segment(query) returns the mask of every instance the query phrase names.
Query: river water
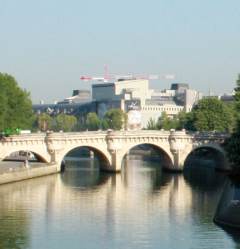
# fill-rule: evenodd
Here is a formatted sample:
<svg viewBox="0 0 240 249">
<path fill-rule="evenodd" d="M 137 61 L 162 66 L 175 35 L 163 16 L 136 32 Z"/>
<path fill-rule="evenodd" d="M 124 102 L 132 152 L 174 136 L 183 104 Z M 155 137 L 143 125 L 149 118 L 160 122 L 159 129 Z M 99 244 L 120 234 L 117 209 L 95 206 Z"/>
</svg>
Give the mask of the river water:
<svg viewBox="0 0 240 249">
<path fill-rule="evenodd" d="M 214 213 L 223 188 L 225 179 L 223 175 L 215 172 L 212 168 L 202 169 L 192 168 L 183 174 L 170 174 L 162 171 L 157 163 L 150 162 L 137 157 L 131 157 L 127 160 L 124 172 L 114 175 L 100 173 L 93 160 L 85 159 L 67 161 L 67 166 L 64 173 L 0 186 L 0 248 L 67 249 L 81 248 L 86 249 L 138 249 L 143 248 L 188 249 L 240 248 L 239 237 L 223 230 L 212 222 Z"/>
</svg>

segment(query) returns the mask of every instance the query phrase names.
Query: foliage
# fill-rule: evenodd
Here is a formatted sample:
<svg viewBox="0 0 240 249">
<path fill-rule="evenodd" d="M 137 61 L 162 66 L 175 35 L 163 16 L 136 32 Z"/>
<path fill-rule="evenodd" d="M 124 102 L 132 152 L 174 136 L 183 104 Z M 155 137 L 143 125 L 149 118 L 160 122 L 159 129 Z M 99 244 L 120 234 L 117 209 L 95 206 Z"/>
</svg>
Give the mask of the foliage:
<svg viewBox="0 0 240 249">
<path fill-rule="evenodd" d="M 158 128 L 161 129 L 168 130 L 173 129 L 177 129 L 178 127 L 178 118 L 176 117 L 171 118 L 165 113 L 167 112 L 162 112 L 162 115 L 159 117 L 158 122 Z"/>
<path fill-rule="evenodd" d="M 102 119 L 101 122 L 101 128 L 104 130 L 110 129 L 109 125 L 106 119 Z"/>
<path fill-rule="evenodd" d="M 226 149 L 229 161 L 232 163 L 233 168 L 240 168 L 240 127 L 238 127 L 237 131 L 232 134 L 230 138 L 225 141 L 225 149 Z"/>
<path fill-rule="evenodd" d="M 237 115 L 238 113 L 236 123 L 237 123 L 235 131 L 231 136 L 230 138 L 225 141 L 225 148 L 227 152 L 228 158 L 229 160 L 232 164 L 233 169 L 237 170 L 238 175 L 239 174 L 240 168 L 240 120 L 239 116 L 240 110 L 240 76 L 239 74 L 237 82 L 237 87 L 235 88 L 234 105 Z"/>
<path fill-rule="evenodd" d="M 233 105 L 229 104 L 228 105 L 224 103 L 216 98 L 207 98 L 199 101 L 199 103 L 195 106 L 191 112 L 187 113 L 183 111 L 178 113 L 179 114 L 171 118 L 164 111 L 159 118 L 157 123 L 150 119 L 148 123 L 147 129 L 162 129 L 167 130 L 174 129 L 179 130 L 184 129 L 194 131 L 218 131 L 222 132 L 226 131 L 229 132 L 233 130 L 235 126 L 234 115 L 234 110 Z"/>
<path fill-rule="evenodd" d="M 38 129 L 41 131 L 46 131 L 52 128 L 52 123 L 53 121 L 51 117 L 46 113 L 44 113 L 40 114 L 38 117 L 37 115 L 37 119 Z"/>
<path fill-rule="evenodd" d="M 0 73 L 0 130 L 3 130 L 7 128 L 14 129 L 19 128 L 23 129 L 27 129 L 31 128 L 33 121 L 32 103 L 30 97 L 29 93 L 19 87 L 15 79 L 11 76 L 7 74 Z"/>
<path fill-rule="evenodd" d="M 98 130 L 101 126 L 101 122 L 99 118 L 96 113 L 92 112 L 91 112 L 87 114 L 86 122 L 86 126 L 88 130 L 93 131 L 94 131 Z"/>
<path fill-rule="evenodd" d="M 75 126 L 77 123 L 77 119 L 76 117 L 72 115 L 69 115 L 62 113 L 58 115 L 55 119 L 55 130 L 63 130 L 64 132 L 68 132 L 72 131 Z"/>
<path fill-rule="evenodd" d="M 185 128 L 192 130 L 205 131 L 218 131 L 222 132 L 226 131 L 230 131 L 232 130 L 233 118 L 233 114 L 227 106 L 221 101 L 216 98 L 207 98 L 200 100 L 196 106 L 195 106 L 190 114 L 188 114 L 185 125 Z"/>
<path fill-rule="evenodd" d="M 110 129 L 119 130 L 125 127 L 126 125 L 127 119 L 127 115 L 120 109 L 110 109 L 109 112 L 108 110 L 104 116 L 104 121 L 103 121 L 105 125 L 106 126 Z"/>
<path fill-rule="evenodd" d="M 157 130 L 158 128 L 157 122 L 154 120 L 156 119 L 150 118 L 147 124 L 147 128 L 146 126 L 147 130 Z"/>
<path fill-rule="evenodd" d="M 234 89 L 235 91 L 234 100 L 236 108 L 239 112 L 240 108 L 240 75 L 239 73 L 238 78 L 236 82 L 236 86 L 237 85 L 235 89 Z"/>
</svg>

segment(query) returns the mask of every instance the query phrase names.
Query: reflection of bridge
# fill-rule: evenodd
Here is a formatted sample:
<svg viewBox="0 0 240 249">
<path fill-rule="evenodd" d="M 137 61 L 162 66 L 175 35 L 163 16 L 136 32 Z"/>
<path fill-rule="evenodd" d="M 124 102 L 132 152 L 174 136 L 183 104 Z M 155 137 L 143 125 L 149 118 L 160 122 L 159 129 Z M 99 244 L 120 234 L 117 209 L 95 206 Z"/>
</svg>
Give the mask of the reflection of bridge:
<svg viewBox="0 0 240 249">
<path fill-rule="evenodd" d="M 97 132 L 57 133 L 39 133 L 13 136 L 0 140 L 0 160 L 2 160 L 8 156 L 12 152 L 23 150 L 32 152 L 43 161 L 52 164 L 57 164 L 59 170 L 63 159 L 68 152 L 78 147 L 88 147 L 97 154 L 98 154 L 101 160 L 101 168 L 104 170 L 116 172 L 121 170 L 121 167 L 124 156 L 128 153 L 130 149 L 138 145 L 144 144 L 148 144 L 158 148 L 162 155 L 162 163 L 163 167 L 173 170 L 182 170 L 186 159 L 190 153 L 199 148 L 206 147 L 221 153 L 224 159 L 224 165 L 226 166 L 227 162 L 223 148 L 221 146 L 227 136 L 226 134 L 212 133 L 195 133 L 189 134 L 184 131 L 119 131 Z"/>
</svg>

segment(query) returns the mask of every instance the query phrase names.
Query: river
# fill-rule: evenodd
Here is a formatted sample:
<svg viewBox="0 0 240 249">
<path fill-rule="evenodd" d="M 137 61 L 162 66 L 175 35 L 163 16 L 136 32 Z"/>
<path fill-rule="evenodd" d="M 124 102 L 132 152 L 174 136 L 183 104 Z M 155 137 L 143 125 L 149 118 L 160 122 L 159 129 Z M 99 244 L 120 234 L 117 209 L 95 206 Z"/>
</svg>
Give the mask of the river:
<svg viewBox="0 0 240 249">
<path fill-rule="evenodd" d="M 93 160 L 86 159 L 76 160 L 70 157 L 66 164 L 66 169 L 64 173 L 0 186 L 0 248 L 6 249 L 11 248 L 52 249 L 98 249 L 138 249 L 142 248 L 187 249 L 240 248 L 239 236 L 230 233 L 215 225 L 212 221 L 226 178 L 221 174 L 215 172 L 212 168 L 200 169 L 193 167 L 183 174 L 171 174 L 162 171 L 157 162 L 146 161 L 139 157 L 131 157 L 127 161 L 124 170 L 121 174 L 115 175 L 100 173 Z"/>
</svg>

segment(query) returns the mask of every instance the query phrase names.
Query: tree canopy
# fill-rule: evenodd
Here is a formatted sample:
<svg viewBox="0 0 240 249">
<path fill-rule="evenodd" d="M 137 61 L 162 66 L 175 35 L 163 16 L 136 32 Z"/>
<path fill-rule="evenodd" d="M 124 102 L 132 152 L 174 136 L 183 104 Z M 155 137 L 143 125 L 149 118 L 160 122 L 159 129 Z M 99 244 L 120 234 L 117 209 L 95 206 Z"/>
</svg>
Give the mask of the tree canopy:
<svg viewBox="0 0 240 249">
<path fill-rule="evenodd" d="M 32 127 L 33 119 L 32 104 L 29 93 L 26 91 L 21 89 L 18 85 L 17 81 L 11 75 L 0 73 L 0 131 L 9 128 L 15 128 L 28 129 Z"/>
<path fill-rule="evenodd" d="M 239 116 L 240 110 L 240 75 L 238 75 L 238 78 L 236 82 L 237 86 L 235 89 L 234 103 L 236 112 L 237 123 L 236 128 L 234 132 L 231 136 L 230 138 L 225 141 L 225 149 L 226 149 L 229 160 L 232 164 L 233 168 L 238 171 L 238 175 L 239 174 L 240 168 L 240 120 Z"/>
<path fill-rule="evenodd" d="M 51 129 L 52 125 L 52 119 L 47 113 L 43 113 L 38 116 L 37 117 L 37 125 L 39 130 L 42 131 L 46 131 L 50 129 Z"/>
<path fill-rule="evenodd" d="M 68 132 L 72 131 L 75 126 L 77 123 L 77 119 L 76 117 L 72 115 L 69 115 L 62 113 L 58 115 L 57 116 L 55 119 L 55 130 L 60 131 L 58 130 L 63 130 L 64 132 Z"/>
<path fill-rule="evenodd" d="M 126 124 L 127 120 L 127 114 L 125 113 L 120 109 L 110 109 L 109 112 L 108 110 L 104 116 L 104 126 L 107 126 L 107 128 L 117 130 L 123 129 Z"/>
<path fill-rule="evenodd" d="M 235 125 L 234 116 L 234 109 L 232 105 L 228 105 L 224 103 L 220 100 L 216 98 L 206 98 L 199 101 L 197 105 L 195 106 L 191 112 L 187 113 L 183 111 L 179 112 L 175 117 L 170 117 L 164 112 L 162 113 L 157 122 L 151 119 L 148 121 L 147 129 L 162 129 L 167 130 L 174 129 L 179 130 L 183 129 L 194 131 L 212 131 L 227 132 L 232 131 Z"/>
<path fill-rule="evenodd" d="M 221 101 L 219 99 L 210 97 L 211 98 L 206 98 L 199 101 L 197 105 L 193 108 L 192 112 L 188 114 L 185 126 L 185 128 L 189 128 L 193 130 L 204 131 L 221 131 L 219 132 L 227 131 L 231 131 L 233 122 L 233 114 L 229 108 Z"/>
<path fill-rule="evenodd" d="M 100 128 L 101 124 L 101 122 L 99 118 L 96 113 L 92 112 L 91 112 L 87 114 L 86 122 L 86 126 L 88 130 L 93 131 L 98 130 Z"/>
</svg>

